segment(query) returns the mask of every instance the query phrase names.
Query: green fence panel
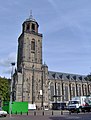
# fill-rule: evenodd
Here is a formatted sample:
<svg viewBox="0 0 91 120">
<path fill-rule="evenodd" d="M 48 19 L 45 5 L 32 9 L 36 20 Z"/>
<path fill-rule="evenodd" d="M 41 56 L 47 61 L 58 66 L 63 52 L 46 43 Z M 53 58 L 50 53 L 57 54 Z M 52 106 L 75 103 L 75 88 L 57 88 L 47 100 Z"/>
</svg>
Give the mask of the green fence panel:
<svg viewBox="0 0 91 120">
<path fill-rule="evenodd" d="M 11 105 L 12 113 L 12 114 L 21 113 L 27 113 L 28 111 L 28 102 L 12 102 L 10 105 L 10 102 L 6 102 L 6 100 L 3 104 L 3 110 L 8 111 L 6 112 L 10 113 L 10 107 Z"/>
</svg>

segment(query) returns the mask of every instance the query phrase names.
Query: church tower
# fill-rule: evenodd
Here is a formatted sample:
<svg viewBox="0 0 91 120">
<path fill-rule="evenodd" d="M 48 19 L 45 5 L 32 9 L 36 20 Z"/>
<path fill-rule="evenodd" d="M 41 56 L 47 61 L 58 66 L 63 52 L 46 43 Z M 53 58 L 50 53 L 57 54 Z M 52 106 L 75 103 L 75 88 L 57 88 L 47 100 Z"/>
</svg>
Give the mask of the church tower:
<svg viewBox="0 0 91 120">
<path fill-rule="evenodd" d="M 22 64 L 23 63 L 29 62 L 31 63 L 42 64 L 42 34 L 38 33 L 38 28 L 39 26 L 35 19 L 34 20 L 32 16 L 29 17 L 29 18 L 25 20 L 22 26 L 22 33 L 19 38 L 18 41 L 18 46 L 19 44 L 18 49 L 18 63 L 17 65 L 19 66 L 17 66 L 19 69 Z"/>
<path fill-rule="evenodd" d="M 48 67 L 44 64 L 43 66 L 42 61 L 42 34 L 38 32 L 38 28 L 39 26 L 37 22 L 34 18 L 33 18 L 32 13 L 29 18 L 24 21 L 22 25 L 22 32 L 18 39 L 18 47 L 17 64 L 17 69 L 16 86 L 16 101 L 27 101 L 32 104 L 35 104 L 40 107 L 44 107 L 43 106 L 48 104 Z"/>
</svg>

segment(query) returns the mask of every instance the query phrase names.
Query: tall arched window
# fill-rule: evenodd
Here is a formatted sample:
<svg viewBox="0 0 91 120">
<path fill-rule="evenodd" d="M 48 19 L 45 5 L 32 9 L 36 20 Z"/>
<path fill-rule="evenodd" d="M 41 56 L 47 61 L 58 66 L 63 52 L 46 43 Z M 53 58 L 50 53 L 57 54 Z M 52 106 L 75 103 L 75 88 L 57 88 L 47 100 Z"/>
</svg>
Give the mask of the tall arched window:
<svg viewBox="0 0 91 120">
<path fill-rule="evenodd" d="M 35 31 L 35 24 L 32 23 L 32 31 Z"/>
<path fill-rule="evenodd" d="M 30 24 L 28 23 L 26 27 L 26 30 L 29 31 L 30 29 Z"/>
<path fill-rule="evenodd" d="M 73 97 L 75 97 L 75 87 L 73 83 L 72 89 L 73 93 Z"/>
<path fill-rule="evenodd" d="M 35 40 L 32 40 L 31 43 L 31 50 L 35 51 Z"/>
<path fill-rule="evenodd" d="M 66 83 L 65 88 L 65 96 L 64 96 L 66 101 L 68 101 L 68 85 Z"/>
<path fill-rule="evenodd" d="M 85 84 L 85 95 L 87 95 L 87 86 Z"/>
<path fill-rule="evenodd" d="M 81 85 L 79 83 L 79 96 L 81 96 Z"/>
<path fill-rule="evenodd" d="M 58 86 L 58 95 L 59 96 L 61 95 L 60 90 L 60 83 Z M 58 100 L 59 102 L 61 100 L 60 97 L 59 98 L 58 96 Z"/>
<path fill-rule="evenodd" d="M 54 96 L 53 98 L 54 94 L 54 86 L 52 84 L 50 87 L 51 97 L 51 101 L 54 101 Z"/>
</svg>

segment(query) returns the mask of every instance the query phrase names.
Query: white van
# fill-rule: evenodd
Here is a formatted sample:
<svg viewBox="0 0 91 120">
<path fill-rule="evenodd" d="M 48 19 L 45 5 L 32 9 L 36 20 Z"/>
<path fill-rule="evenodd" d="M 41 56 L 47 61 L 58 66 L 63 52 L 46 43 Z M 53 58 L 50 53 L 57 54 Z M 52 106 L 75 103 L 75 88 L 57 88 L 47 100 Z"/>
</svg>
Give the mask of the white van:
<svg viewBox="0 0 91 120">
<path fill-rule="evenodd" d="M 83 111 L 87 111 L 85 110 L 90 111 L 91 109 L 91 97 L 89 96 L 78 96 L 80 97 L 76 96 L 78 97 L 73 97 L 72 100 L 69 101 L 68 106 L 68 110 L 72 112 L 77 111 L 78 112 Z"/>
</svg>

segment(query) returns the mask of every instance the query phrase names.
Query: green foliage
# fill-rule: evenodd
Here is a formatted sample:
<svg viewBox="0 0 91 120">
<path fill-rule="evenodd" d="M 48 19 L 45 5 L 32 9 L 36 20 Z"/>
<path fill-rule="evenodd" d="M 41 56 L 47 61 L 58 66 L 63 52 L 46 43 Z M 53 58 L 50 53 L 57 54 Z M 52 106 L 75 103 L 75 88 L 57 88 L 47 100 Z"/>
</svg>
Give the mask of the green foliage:
<svg viewBox="0 0 91 120">
<path fill-rule="evenodd" d="M 10 83 L 8 79 L 4 78 L 1 78 L 0 76 L 0 98 L 3 100 L 7 100 L 7 102 L 10 98 Z"/>
</svg>

